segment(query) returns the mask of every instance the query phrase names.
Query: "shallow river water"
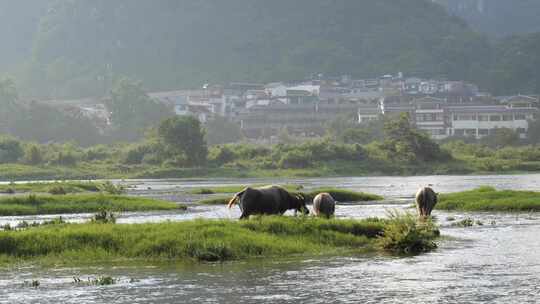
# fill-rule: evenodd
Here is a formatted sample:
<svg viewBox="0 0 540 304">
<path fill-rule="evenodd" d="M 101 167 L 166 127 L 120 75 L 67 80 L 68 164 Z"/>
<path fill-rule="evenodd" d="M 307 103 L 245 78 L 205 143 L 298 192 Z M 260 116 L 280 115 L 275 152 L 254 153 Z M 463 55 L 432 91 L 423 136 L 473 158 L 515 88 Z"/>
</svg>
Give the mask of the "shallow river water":
<svg viewBox="0 0 540 304">
<path fill-rule="evenodd" d="M 67 268 L 9 267 L 0 270 L 0 303 L 537 303 L 540 290 L 540 214 L 464 213 L 435 211 L 443 236 L 436 251 L 415 257 L 400 258 L 383 256 L 313 257 L 285 257 L 277 259 L 241 261 L 213 264 L 108 265 Z M 180 194 L 186 188 L 230 184 L 298 183 L 308 188 L 320 186 L 333 186 L 383 195 L 386 199 L 383 204 L 358 204 L 337 206 L 337 216 L 359 218 L 374 216 L 385 216 L 389 209 L 408 209 L 414 192 L 421 185 L 432 184 L 438 193 L 460 191 L 487 184 L 502 189 L 524 189 L 540 191 L 540 175 L 506 175 L 502 176 L 455 176 L 387 177 L 265 180 L 166 180 L 126 181 L 133 187 L 130 194 L 166 198 L 180 202 L 191 202 L 195 198 Z M 200 218 L 237 218 L 240 212 L 219 206 L 199 207 L 191 206 L 187 212 L 130 213 L 122 215 L 118 221 L 127 223 Z M 104 275 L 112 276 L 120 281 L 116 284 L 101 287 L 73 283 L 73 276 L 84 280 Z M 451 227 L 449 216 L 458 220 L 468 217 L 482 221 L 485 225 L 463 228 Z M 0 223 L 32 220 L 31 216 L 0 218 Z M 39 288 L 27 287 L 24 283 L 39 279 Z M 82 221 L 87 215 L 75 215 L 67 219 L 73 221 Z M 44 217 L 32 217 L 40 221 Z"/>
</svg>

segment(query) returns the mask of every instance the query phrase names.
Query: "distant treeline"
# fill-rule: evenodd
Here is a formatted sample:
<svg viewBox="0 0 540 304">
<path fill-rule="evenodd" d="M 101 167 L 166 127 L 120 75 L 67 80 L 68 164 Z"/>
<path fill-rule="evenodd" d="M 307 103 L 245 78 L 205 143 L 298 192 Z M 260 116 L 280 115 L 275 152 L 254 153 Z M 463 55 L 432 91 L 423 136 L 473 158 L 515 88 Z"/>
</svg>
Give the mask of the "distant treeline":
<svg viewBox="0 0 540 304">
<path fill-rule="evenodd" d="M 12 71 L 23 95 L 44 98 L 103 96 L 109 93 L 118 74 L 141 80 L 152 90 L 196 87 L 208 82 L 251 81 L 272 81 L 302 79 L 318 73 L 329 75 L 348 74 L 358 78 L 403 72 L 407 75 L 471 81 L 480 85 L 482 89 L 499 95 L 540 93 L 540 33 L 491 41 L 487 36 L 473 31 L 463 20 L 449 15 L 443 7 L 428 0 L 363 0 L 349 1 L 303 0 L 241 0 L 167 1 L 128 0 L 106 1 L 64 0 L 45 1 L 30 6 L 22 1 L 0 1 L 0 12 L 10 12 L 0 18 L 0 33 L 5 30 L 3 45 L 6 50 L 0 59 L 0 66 Z M 517 18 L 508 19 L 504 16 L 504 26 L 510 26 Z M 28 22 L 20 22 L 22 15 Z"/>
<path fill-rule="evenodd" d="M 413 128 L 406 114 L 384 120 L 380 137 L 365 137 L 365 131 L 375 126 L 367 126 L 361 129 L 357 127 L 334 130 L 335 134 L 321 139 L 296 143 L 293 137 L 290 142 L 273 145 L 258 145 L 243 143 L 208 146 L 204 130 L 196 118 L 175 116 L 164 120 L 149 132 L 144 139 L 136 143 L 118 143 L 110 145 L 100 145 L 83 148 L 74 144 L 39 144 L 20 141 L 11 137 L 0 137 L 0 179 L 67 178 L 141 178 L 213 176 L 315 176 L 397 174 L 439 174 L 485 172 L 540 171 L 540 147 L 529 145 L 509 129 L 502 129 L 479 142 L 468 143 L 461 139 L 451 139 L 444 143 L 437 143 L 431 140 L 428 135 Z M 364 130 L 355 136 L 354 130 Z"/>
</svg>

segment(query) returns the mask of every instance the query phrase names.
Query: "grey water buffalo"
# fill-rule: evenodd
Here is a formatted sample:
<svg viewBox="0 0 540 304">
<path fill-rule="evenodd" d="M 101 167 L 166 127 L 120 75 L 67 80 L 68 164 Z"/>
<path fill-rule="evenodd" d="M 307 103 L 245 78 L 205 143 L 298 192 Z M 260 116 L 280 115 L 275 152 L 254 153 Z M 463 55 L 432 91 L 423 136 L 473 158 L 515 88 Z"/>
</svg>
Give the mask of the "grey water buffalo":
<svg viewBox="0 0 540 304">
<path fill-rule="evenodd" d="M 261 214 L 265 214 L 269 215 L 276 214 L 280 215 L 291 209 L 307 214 L 310 212 L 306 206 L 304 195 L 290 193 L 282 187 L 276 186 L 265 186 L 267 187 L 255 188 L 248 187 L 241 191 L 235 194 L 228 204 L 229 209 L 237 202 L 242 212 L 240 219 L 248 218 L 250 215 Z"/>
<path fill-rule="evenodd" d="M 433 209 L 437 202 L 437 195 L 432 188 L 428 187 L 421 187 L 417 192 L 415 197 L 416 199 L 416 205 L 418 212 L 420 216 L 425 217 L 430 216 Z"/>
<path fill-rule="evenodd" d="M 318 216 L 320 215 L 324 216 L 328 218 L 334 215 L 335 209 L 335 201 L 332 196 L 328 193 L 318 193 L 313 200 L 313 211 L 314 215 Z"/>
</svg>

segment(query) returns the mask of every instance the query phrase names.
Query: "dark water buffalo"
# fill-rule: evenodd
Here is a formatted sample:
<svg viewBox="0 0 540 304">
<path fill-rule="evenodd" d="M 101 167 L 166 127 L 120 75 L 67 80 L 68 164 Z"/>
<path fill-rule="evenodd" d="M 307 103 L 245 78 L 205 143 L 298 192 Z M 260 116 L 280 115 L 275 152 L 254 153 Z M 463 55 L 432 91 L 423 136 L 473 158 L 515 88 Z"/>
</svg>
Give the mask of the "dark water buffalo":
<svg viewBox="0 0 540 304">
<path fill-rule="evenodd" d="M 433 209 L 437 202 L 437 195 L 432 188 L 428 187 L 422 187 L 417 191 L 416 196 L 416 204 L 418 212 L 420 216 L 425 217 L 430 216 Z"/>
<path fill-rule="evenodd" d="M 328 218 L 334 215 L 335 209 L 335 201 L 332 196 L 328 193 L 318 193 L 313 200 L 313 211 L 316 216 L 322 215 Z"/>
<path fill-rule="evenodd" d="M 292 194 L 283 188 L 278 186 L 265 186 L 267 187 L 255 188 L 251 188 L 249 187 L 234 195 L 234 196 L 229 202 L 228 207 L 230 208 L 237 202 L 242 212 L 240 219 L 243 219 L 255 214 L 282 214 L 291 209 L 307 214 L 310 212 L 306 206 L 304 196 L 300 194 Z"/>
</svg>

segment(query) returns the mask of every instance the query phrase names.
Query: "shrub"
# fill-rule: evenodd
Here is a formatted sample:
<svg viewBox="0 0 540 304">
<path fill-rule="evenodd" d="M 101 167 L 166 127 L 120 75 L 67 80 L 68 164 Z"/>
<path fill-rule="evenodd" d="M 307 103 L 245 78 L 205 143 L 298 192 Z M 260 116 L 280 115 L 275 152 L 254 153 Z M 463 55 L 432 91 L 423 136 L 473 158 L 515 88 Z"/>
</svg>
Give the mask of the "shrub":
<svg viewBox="0 0 540 304">
<path fill-rule="evenodd" d="M 116 223 L 116 217 L 114 213 L 108 210 L 104 209 L 102 209 L 91 218 L 91 222 L 94 223 L 100 223 L 105 224 L 109 223 L 113 224 Z"/>
<path fill-rule="evenodd" d="M 312 155 L 311 152 L 304 151 L 298 150 L 292 150 L 287 152 L 283 155 L 279 161 L 279 167 L 287 169 L 288 168 L 305 168 L 310 166 L 311 164 Z"/>
<path fill-rule="evenodd" d="M 11 137 L 0 137 L 0 163 L 13 163 L 18 161 L 24 154 L 23 150 L 19 141 Z"/>
<path fill-rule="evenodd" d="M 122 162 L 126 164 L 140 164 L 142 163 L 145 156 L 150 153 L 154 152 L 154 147 L 150 144 L 136 144 L 138 145 L 133 145 L 127 148 L 129 149 L 123 153 L 125 154 L 123 158 Z"/>
<path fill-rule="evenodd" d="M 429 251 L 437 248 L 437 244 L 433 240 L 439 236 L 439 231 L 430 219 L 420 223 L 415 215 L 409 214 L 399 214 L 397 211 L 389 214 L 390 219 L 384 229 L 383 235 L 378 240 L 378 245 L 386 251 L 397 254 L 416 254 Z"/>
<path fill-rule="evenodd" d="M 43 155 L 41 150 L 38 145 L 32 144 L 28 146 L 27 146 L 24 153 L 24 162 L 31 165 L 37 165 L 42 163 L 43 161 Z"/>
<path fill-rule="evenodd" d="M 67 194 L 67 192 L 65 188 L 61 185 L 54 185 L 48 190 L 48 194 L 49 193 L 53 195 L 63 195 Z"/>
<path fill-rule="evenodd" d="M 98 190 L 101 192 L 103 192 L 114 195 L 119 195 L 125 193 L 125 187 L 121 185 L 116 185 L 109 181 L 107 181 L 97 186 Z"/>
</svg>

